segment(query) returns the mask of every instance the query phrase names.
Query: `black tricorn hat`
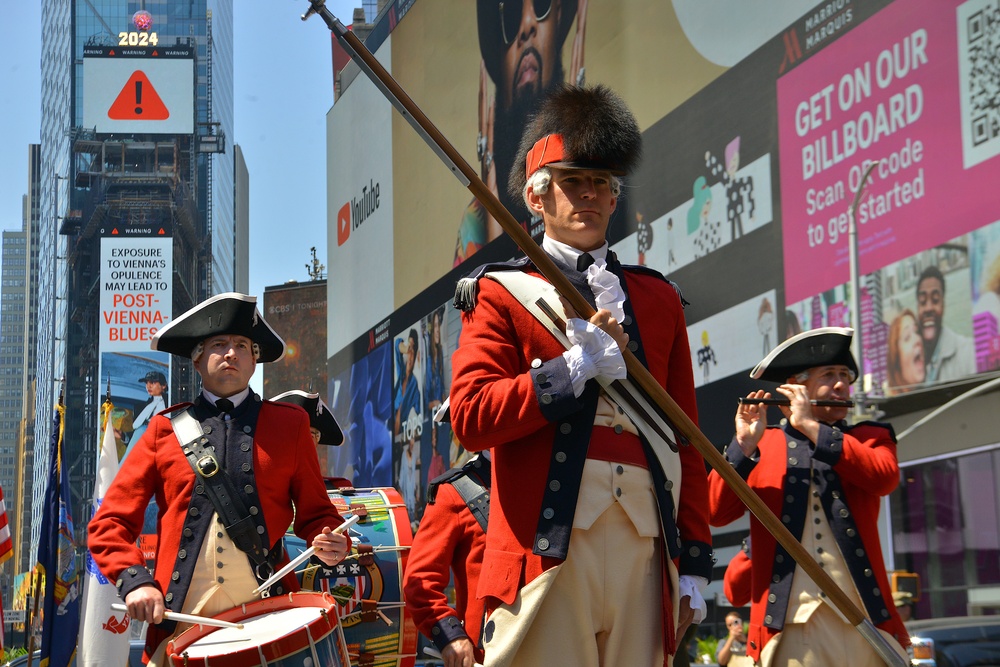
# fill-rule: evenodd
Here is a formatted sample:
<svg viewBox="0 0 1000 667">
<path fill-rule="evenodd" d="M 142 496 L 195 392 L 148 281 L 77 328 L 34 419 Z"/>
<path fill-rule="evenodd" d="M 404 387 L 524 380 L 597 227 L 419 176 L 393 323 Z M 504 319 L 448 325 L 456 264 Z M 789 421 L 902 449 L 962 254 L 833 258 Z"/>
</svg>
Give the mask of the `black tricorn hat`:
<svg viewBox="0 0 1000 667">
<path fill-rule="evenodd" d="M 851 351 L 851 346 L 854 330 L 850 328 L 832 327 L 823 327 L 800 333 L 786 340 L 771 351 L 750 373 L 750 378 L 782 383 L 799 373 L 818 366 L 845 365 L 852 374 L 852 381 L 857 378 L 858 370 L 857 365 Z"/>
<path fill-rule="evenodd" d="M 157 382 L 165 386 L 168 384 L 164 373 L 157 371 L 148 371 L 144 377 L 138 379 L 139 383 Z"/>
<path fill-rule="evenodd" d="M 303 408 L 309 415 L 311 427 L 319 430 L 320 434 L 319 444 L 336 446 L 344 443 L 344 435 L 332 412 L 321 398 L 318 393 L 309 393 L 299 390 L 292 390 L 270 398 L 271 402 L 281 402 L 296 405 Z"/>
<path fill-rule="evenodd" d="M 504 41 L 504 29 L 501 20 L 500 6 L 501 0 L 477 0 L 477 16 L 480 52 L 489 76 L 498 85 L 501 80 L 500 73 L 501 62 L 509 46 Z M 542 20 L 559 20 L 555 53 L 560 54 L 576 15 L 578 0 L 552 0 L 552 9 Z M 503 0 L 507 12 L 511 7 L 524 7 L 510 0 Z M 522 12 L 516 11 L 516 25 L 520 26 Z M 516 39 L 516 35 L 507 34 L 508 44 Z M 558 16 L 553 16 L 553 11 L 558 12 Z M 534 0 L 523 0 L 530 3 Z"/>
<path fill-rule="evenodd" d="M 593 87 L 563 86 L 557 89 L 544 100 L 539 110 L 531 119 L 523 135 L 509 177 L 508 189 L 511 196 L 518 200 L 522 197 L 528 175 L 545 165 L 565 169 L 601 169 L 619 176 L 629 174 L 641 158 L 642 137 L 635 117 L 622 99 L 608 87 L 599 85 Z"/>
<path fill-rule="evenodd" d="M 190 358 L 195 347 L 209 337 L 217 335 L 238 335 L 245 336 L 258 345 L 260 353 L 258 361 L 262 363 L 280 360 L 285 354 L 285 343 L 264 319 L 256 307 L 257 297 L 233 292 L 229 292 L 214 296 L 195 306 L 170 322 L 154 335 L 150 345 L 151 349 Z"/>
</svg>

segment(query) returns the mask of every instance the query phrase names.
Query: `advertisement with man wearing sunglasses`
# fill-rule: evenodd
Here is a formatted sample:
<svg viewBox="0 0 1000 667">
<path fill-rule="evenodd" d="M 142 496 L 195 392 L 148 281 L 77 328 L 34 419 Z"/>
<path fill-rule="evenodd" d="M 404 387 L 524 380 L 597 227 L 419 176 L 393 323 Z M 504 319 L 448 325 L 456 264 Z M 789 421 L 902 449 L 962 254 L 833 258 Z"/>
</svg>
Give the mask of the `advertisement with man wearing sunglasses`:
<svg viewBox="0 0 1000 667">
<path fill-rule="evenodd" d="M 477 0 L 477 21 L 481 58 L 479 89 L 479 131 L 477 137 L 477 156 L 480 161 L 482 177 L 510 212 L 522 223 L 529 224 L 532 217 L 522 202 L 509 196 L 505 187 L 497 188 L 497 183 L 506 184 L 520 135 L 529 117 L 535 112 L 540 101 L 553 87 L 562 83 L 584 83 L 583 59 L 587 0 Z M 456 243 L 454 265 L 458 265 L 501 234 L 501 228 L 476 199 L 464 211 Z M 568 72 L 563 61 L 563 48 L 575 20 L 576 26 Z M 533 234 L 542 232 L 539 220 L 536 229 L 528 225 L 528 231 Z"/>
</svg>

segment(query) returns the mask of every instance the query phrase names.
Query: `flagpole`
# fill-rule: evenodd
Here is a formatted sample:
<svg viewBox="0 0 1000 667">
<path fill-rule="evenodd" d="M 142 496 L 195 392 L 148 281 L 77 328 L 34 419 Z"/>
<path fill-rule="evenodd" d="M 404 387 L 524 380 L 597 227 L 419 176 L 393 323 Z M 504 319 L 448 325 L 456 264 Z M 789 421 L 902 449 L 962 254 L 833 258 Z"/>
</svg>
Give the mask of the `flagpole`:
<svg viewBox="0 0 1000 667">
<path fill-rule="evenodd" d="M 32 667 L 35 634 L 33 624 L 38 615 L 39 602 L 41 595 L 40 589 L 41 583 L 41 577 L 37 571 L 37 567 L 32 569 L 32 575 L 34 582 L 34 598 L 32 602 L 32 610 L 26 626 L 28 633 L 28 643 L 27 648 L 28 654 L 27 663 L 27 667 Z"/>
</svg>

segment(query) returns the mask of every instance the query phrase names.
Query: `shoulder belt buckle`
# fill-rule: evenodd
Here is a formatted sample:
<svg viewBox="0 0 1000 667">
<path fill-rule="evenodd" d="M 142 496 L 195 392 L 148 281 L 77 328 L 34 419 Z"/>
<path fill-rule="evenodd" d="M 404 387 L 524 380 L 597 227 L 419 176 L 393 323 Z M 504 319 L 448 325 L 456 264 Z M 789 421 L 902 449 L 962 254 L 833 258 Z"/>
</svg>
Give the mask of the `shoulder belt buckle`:
<svg viewBox="0 0 1000 667">
<path fill-rule="evenodd" d="M 206 454 L 197 461 L 198 470 L 204 478 L 209 478 L 215 475 L 220 469 L 218 462 L 214 456 L 210 454 Z"/>
</svg>

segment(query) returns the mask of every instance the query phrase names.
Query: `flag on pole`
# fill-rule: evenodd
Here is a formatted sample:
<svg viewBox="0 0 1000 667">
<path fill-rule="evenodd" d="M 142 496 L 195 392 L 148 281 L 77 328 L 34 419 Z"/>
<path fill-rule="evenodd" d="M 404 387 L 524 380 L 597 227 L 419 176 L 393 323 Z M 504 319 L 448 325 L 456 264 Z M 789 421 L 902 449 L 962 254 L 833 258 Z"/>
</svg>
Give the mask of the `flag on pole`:
<svg viewBox="0 0 1000 667">
<path fill-rule="evenodd" d="M 80 586 L 72 525 L 70 487 L 65 458 L 62 454 L 65 406 L 56 405 L 50 450 L 48 484 L 43 511 L 37 561 L 45 576 L 40 667 L 68 667 L 75 653 L 79 625 L 80 609 Z"/>
<path fill-rule="evenodd" d="M 116 587 L 101 573 L 88 550 L 86 560 L 86 569 L 84 573 L 82 613 L 78 644 L 77 666 L 86 667 L 103 667 L 109 665 L 125 665 L 128 659 L 130 618 L 126 612 L 114 612 L 110 605 L 119 601 Z M 113 424 L 111 417 L 114 406 L 108 399 L 102 407 L 105 425 L 95 483 L 91 516 L 97 511 L 120 466 Z"/>
<path fill-rule="evenodd" d="M 13 556 L 13 546 L 4 500 L 3 490 L 0 486 L 0 564 L 6 561 Z"/>
<path fill-rule="evenodd" d="M 0 565 L 13 556 L 13 547 L 4 500 L 3 490 L 0 486 Z M 4 620 L 2 610 L 2 597 L 0 597 L 0 659 L 3 659 L 5 649 Z"/>
</svg>

